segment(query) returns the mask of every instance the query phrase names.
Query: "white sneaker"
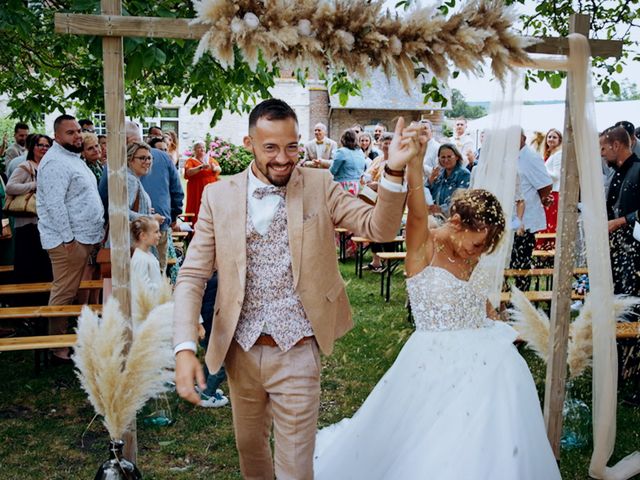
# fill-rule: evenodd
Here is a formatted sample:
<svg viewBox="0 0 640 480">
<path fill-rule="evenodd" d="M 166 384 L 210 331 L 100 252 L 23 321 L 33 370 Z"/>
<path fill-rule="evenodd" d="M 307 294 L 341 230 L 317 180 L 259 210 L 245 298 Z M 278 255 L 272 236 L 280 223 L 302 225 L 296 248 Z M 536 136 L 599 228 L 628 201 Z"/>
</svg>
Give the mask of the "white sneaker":
<svg viewBox="0 0 640 480">
<path fill-rule="evenodd" d="M 579 300 L 574 301 L 569 309 L 573 312 L 578 312 L 581 310 L 583 306 L 583 302 Z"/>
<path fill-rule="evenodd" d="M 220 393 L 219 394 L 220 390 L 218 390 L 215 395 L 209 396 L 203 393 L 200 393 L 201 400 L 199 406 L 206 408 L 219 408 L 224 406 L 228 404 L 229 402 L 228 398 Z"/>
</svg>

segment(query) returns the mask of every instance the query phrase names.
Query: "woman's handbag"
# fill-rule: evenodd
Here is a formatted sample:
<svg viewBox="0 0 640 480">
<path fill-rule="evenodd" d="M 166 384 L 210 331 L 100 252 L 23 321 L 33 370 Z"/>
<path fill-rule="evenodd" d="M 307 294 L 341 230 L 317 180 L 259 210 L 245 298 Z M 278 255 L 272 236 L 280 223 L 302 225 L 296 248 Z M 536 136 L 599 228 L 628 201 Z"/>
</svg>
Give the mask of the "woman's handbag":
<svg viewBox="0 0 640 480">
<path fill-rule="evenodd" d="M 37 216 L 36 203 L 36 192 L 33 191 L 18 195 L 12 195 L 6 194 L 5 204 L 3 210 L 6 215 L 17 217 L 30 217 Z M 22 164 L 17 168 L 22 168 L 30 174 L 32 178 L 35 178 L 35 173 Z"/>
</svg>

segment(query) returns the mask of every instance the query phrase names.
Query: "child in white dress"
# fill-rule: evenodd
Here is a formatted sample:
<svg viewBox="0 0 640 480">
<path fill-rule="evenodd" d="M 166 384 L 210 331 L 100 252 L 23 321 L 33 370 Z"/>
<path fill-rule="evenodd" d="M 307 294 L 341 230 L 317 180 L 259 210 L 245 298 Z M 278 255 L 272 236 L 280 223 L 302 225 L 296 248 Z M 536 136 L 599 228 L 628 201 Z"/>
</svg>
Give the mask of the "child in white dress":
<svg viewBox="0 0 640 480">
<path fill-rule="evenodd" d="M 158 222 L 151 217 L 146 216 L 142 216 L 131 222 L 131 234 L 135 249 L 131 261 L 131 280 L 134 291 L 134 299 L 135 297 L 135 289 L 139 286 L 143 286 L 154 289 L 158 289 L 163 281 L 159 261 L 151 252 L 151 247 L 157 246 L 161 236 L 160 229 Z"/>
</svg>

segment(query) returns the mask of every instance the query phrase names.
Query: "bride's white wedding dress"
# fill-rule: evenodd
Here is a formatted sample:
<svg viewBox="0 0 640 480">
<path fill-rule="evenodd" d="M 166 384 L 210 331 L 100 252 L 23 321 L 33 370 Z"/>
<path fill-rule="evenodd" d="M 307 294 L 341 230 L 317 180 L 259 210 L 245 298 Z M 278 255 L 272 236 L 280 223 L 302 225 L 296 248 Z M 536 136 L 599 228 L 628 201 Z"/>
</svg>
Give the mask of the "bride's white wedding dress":
<svg viewBox="0 0 640 480">
<path fill-rule="evenodd" d="M 403 480 L 416 479 L 442 480 L 553 480 L 561 477 L 546 435 L 536 388 L 527 365 L 513 344 L 517 334 L 509 325 L 486 318 L 486 297 L 479 274 L 474 273 L 469 281 L 459 279 L 445 269 L 429 265 L 421 272 L 406 281 L 416 328 L 394 362 L 353 417 L 323 429 L 318 433 L 314 462 L 315 478 L 320 480 L 375 479 Z"/>
</svg>

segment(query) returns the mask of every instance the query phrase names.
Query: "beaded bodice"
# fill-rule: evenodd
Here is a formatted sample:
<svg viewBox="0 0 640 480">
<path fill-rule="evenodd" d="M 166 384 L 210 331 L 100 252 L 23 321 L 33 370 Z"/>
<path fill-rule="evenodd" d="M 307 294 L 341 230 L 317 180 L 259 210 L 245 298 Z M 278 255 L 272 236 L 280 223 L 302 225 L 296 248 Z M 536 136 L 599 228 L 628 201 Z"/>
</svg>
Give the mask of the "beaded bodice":
<svg viewBox="0 0 640 480">
<path fill-rule="evenodd" d="M 448 271 L 440 267 L 432 266 L 427 266 L 424 270 L 407 280 L 407 287 L 413 315 L 417 330 L 455 330 L 475 328 L 479 328 L 489 325 L 491 321 L 486 318 L 486 296 L 479 284 L 474 273 L 469 281 L 461 280 Z"/>
</svg>

